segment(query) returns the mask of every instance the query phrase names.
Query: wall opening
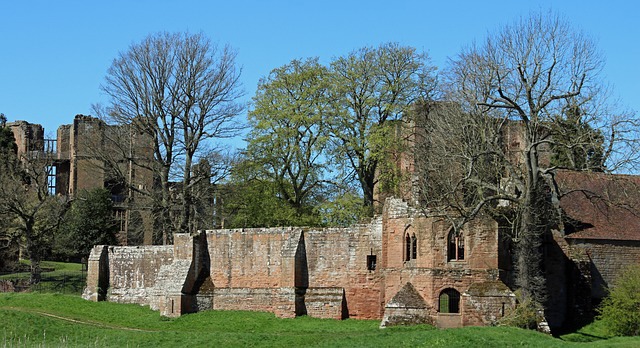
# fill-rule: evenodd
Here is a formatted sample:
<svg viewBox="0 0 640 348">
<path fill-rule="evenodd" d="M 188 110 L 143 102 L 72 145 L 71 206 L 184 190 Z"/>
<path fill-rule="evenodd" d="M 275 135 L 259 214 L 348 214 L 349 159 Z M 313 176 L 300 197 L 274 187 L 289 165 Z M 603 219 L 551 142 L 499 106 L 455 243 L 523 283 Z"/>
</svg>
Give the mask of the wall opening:
<svg viewBox="0 0 640 348">
<path fill-rule="evenodd" d="M 406 261 L 410 261 L 411 251 L 411 241 L 410 237 L 408 233 L 406 233 L 405 238 L 405 255 L 404 260 Z"/>
<path fill-rule="evenodd" d="M 367 255 L 367 270 L 372 271 L 374 271 L 376 268 L 376 259 L 377 259 L 376 255 L 370 254 L 372 255 Z"/>
<path fill-rule="evenodd" d="M 416 259 L 417 257 L 417 239 L 414 233 L 411 238 L 411 257 L 412 259 Z"/>
<path fill-rule="evenodd" d="M 309 286 L 309 277 L 304 232 L 301 232 L 297 247 L 296 249 L 294 265 L 294 275 L 295 297 L 295 316 L 302 316 L 307 315 L 307 311 L 305 299 L 306 293 Z"/>
<path fill-rule="evenodd" d="M 409 232 L 405 232 L 411 227 L 409 226 L 405 229 L 404 248 L 404 261 L 409 261 L 417 259 L 417 238 L 415 233 L 409 234 Z"/>
<path fill-rule="evenodd" d="M 464 241 L 464 237 L 462 233 L 456 233 L 453 229 L 449 232 L 448 239 L 448 250 L 447 255 L 448 253 L 447 261 L 459 261 L 464 260 L 465 254 Z"/>
<path fill-rule="evenodd" d="M 443 290 L 440 294 L 439 299 L 439 304 L 438 308 L 440 313 L 459 313 L 460 309 L 460 293 L 456 290 L 452 288 L 448 288 Z"/>
</svg>

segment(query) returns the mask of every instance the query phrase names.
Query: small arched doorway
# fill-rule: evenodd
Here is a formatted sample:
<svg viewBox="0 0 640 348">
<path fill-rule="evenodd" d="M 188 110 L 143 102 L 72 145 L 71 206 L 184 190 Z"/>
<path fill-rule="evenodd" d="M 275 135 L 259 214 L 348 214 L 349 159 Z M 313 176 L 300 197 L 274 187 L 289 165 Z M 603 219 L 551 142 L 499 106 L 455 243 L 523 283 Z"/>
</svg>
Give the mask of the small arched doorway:
<svg viewBox="0 0 640 348">
<path fill-rule="evenodd" d="M 440 292 L 439 298 L 439 304 L 438 308 L 440 313 L 460 313 L 460 293 L 456 290 L 452 288 L 448 288 Z"/>
</svg>

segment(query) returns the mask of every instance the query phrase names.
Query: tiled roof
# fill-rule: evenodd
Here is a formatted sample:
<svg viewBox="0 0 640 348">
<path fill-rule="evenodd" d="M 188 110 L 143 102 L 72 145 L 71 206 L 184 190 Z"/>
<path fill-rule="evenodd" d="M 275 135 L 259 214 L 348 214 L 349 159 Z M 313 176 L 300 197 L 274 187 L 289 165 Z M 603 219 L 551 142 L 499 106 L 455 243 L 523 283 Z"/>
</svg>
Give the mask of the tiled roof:
<svg viewBox="0 0 640 348">
<path fill-rule="evenodd" d="M 561 171 L 555 176 L 559 187 L 563 195 L 560 200 L 560 205 L 565 215 L 565 230 L 568 234 L 565 238 L 584 239 L 628 240 L 640 241 L 640 176 L 618 175 L 599 173 Z"/>
</svg>

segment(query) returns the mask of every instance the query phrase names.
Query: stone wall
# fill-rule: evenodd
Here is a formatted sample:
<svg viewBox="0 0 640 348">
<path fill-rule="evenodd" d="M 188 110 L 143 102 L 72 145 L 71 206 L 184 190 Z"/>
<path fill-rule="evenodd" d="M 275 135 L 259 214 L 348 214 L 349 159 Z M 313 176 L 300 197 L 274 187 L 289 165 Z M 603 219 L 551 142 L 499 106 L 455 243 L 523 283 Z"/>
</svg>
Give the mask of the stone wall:
<svg viewBox="0 0 640 348">
<path fill-rule="evenodd" d="M 265 288 L 294 287 L 295 265 L 295 255 L 302 231 L 301 229 L 285 228 L 274 228 L 270 229 L 230 229 L 206 231 L 211 261 L 210 270 L 211 278 L 216 288 Z"/>
<path fill-rule="evenodd" d="M 381 256 L 381 239 L 382 231 L 381 220 L 375 220 L 369 225 L 361 225 L 350 228 L 337 228 L 305 231 L 304 235 L 306 262 L 308 266 L 308 287 L 319 287 L 344 288 L 347 313 L 343 316 L 360 319 L 378 319 L 382 316 L 384 305 L 384 298 L 382 292 L 384 271 L 376 264 L 376 269 L 370 270 L 367 264 L 368 256 L 375 256 L 377 261 Z"/>
<path fill-rule="evenodd" d="M 150 303 L 149 294 L 149 290 L 154 287 L 161 267 L 172 263 L 173 259 L 173 246 L 136 246 L 132 247 L 108 247 L 109 273 L 109 284 L 108 301 L 123 303 L 134 303 L 147 305 Z"/>
<path fill-rule="evenodd" d="M 82 298 L 93 301 L 104 301 L 106 298 L 107 292 L 109 285 L 109 271 L 108 246 L 102 245 L 98 245 L 91 249 L 90 255 L 87 261 L 87 284 L 83 292 Z"/>
<path fill-rule="evenodd" d="M 380 318 L 383 304 L 380 271 L 369 270 L 367 262 L 369 255 L 380 255 L 381 222 L 356 226 L 351 228 L 313 229 L 289 228 L 214 230 L 206 231 L 211 261 L 211 278 L 215 287 L 214 308 L 227 309 L 251 308 L 251 310 L 276 311 L 286 317 L 302 313 L 314 316 L 329 317 Z M 237 303 L 238 296 L 246 291 L 251 294 L 245 303 Z M 291 297 L 289 293 L 283 294 L 275 290 L 281 288 L 291 289 L 299 295 Z M 274 310 L 272 303 L 279 303 Z M 277 296 L 273 300 L 268 296 Z"/>
<path fill-rule="evenodd" d="M 304 308 L 297 308 L 297 313 L 304 314 L 309 316 L 318 318 L 343 319 L 348 318 L 348 311 L 344 289 L 340 287 L 313 287 L 306 289 L 304 296 L 304 301 L 301 301 Z"/>
<path fill-rule="evenodd" d="M 459 313 L 443 315 L 443 325 L 463 324 L 480 325 L 491 324 L 511 301 L 508 289 L 499 295 L 473 292 L 474 286 L 491 282 L 506 287 L 499 279 L 497 248 L 498 232 L 496 224 L 484 219 L 469 224 L 463 233 L 465 244 L 465 257 L 461 260 L 446 260 L 449 226 L 440 219 L 423 216 L 399 200 L 387 200 L 389 208 L 383 218 L 376 218 L 371 223 L 345 228 L 280 228 L 212 230 L 195 237 L 176 233 L 172 247 L 109 247 L 92 255 L 88 279 L 96 290 L 100 274 L 108 273 L 109 294 L 106 299 L 117 302 L 147 304 L 167 316 L 175 316 L 203 309 L 270 311 L 281 317 L 309 316 L 327 318 L 381 319 L 385 313 L 385 306 L 408 282 L 421 308 L 390 306 L 388 313 L 394 322 L 408 322 L 411 316 L 419 314 L 421 322 L 439 322 L 439 296 L 443 290 L 451 288 L 462 294 Z M 416 253 L 407 261 L 404 235 L 416 235 Z M 109 270 L 95 271 L 106 259 Z"/>
<path fill-rule="evenodd" d="M 623 241 L 609 240 L 587 239 L 579 239 L 567 238 L 571 246 L 580 250 L 586 253 L 592 262 L 591 274 L 592 286 L 592 297 L 596 299 L 603 299 L 606 295 L 606 289 L 615 284 L 615 279 L 622 269 L 628 265 L 640 264 L 640 241 Z"/>
<path fill-rule="evenodd" d="M 14 122 L 8 122 L 6 125 L 13 133 L 17 147 L 17 155 L 20 157 L 25 156 L 29 158 L 41 155 L 44 150 L 44 128 L 38 124 L 32 124 L 25 121 L 16 121 Z"/>
<path fill-rule="evenodd" d="M 295 287 L 264 288 L 254 287 L 245 287 L 243 288 L 215 288 L 213 295 L 213 309 L 220 310 L 242 310 L 271 312 L 282 318 L 292 318 L 296 316 L 295 299 Z"/>
<path fill-rule="evenodd" d="M 504 316 L 506 312 L 515 307 L 516 303 L 516 297 L 505 284 L 500 281 L 488 281 L 484 282 L 479 282 L 472 284 L 462 296 L 461 300 L 462 312 L 464 314 L 462 326 L 477 325 L 493 325 Z"/>
<path fill-rule="evenodd" d="M 438 305 L 440 293 L 447 288 L 455 289 L 461 294 L 466 293 L 474 283 L 499 282 L 506 288 L 499 280 L 499 255 L 498 248 L 499 230 L 496 222 L 489 219 L 478 219 L 468 224 L 462 232 L 465 248 L 464 260 L 448 260 L 447 248 L 450 225 L 442 219 L 433 217 L 425 217 L 421 212 L 413 210 L 404 202 L 396 200 L 387 200 L 383 223 L 382 265 L 385 270 L 384 285 L 384 302 L 388 303 L 406 282 L 410 282 L 426 302 L 428 313 L 438 321 Z M 496 314 L 495 308 L 485 308 L 463 303 L 469 299 L 462 296 L 458 318 L 449 314 L 443 316 L 444 325 L 452 325 L 453 322 L 462 323 L 461 316 L 470 315 L 472 311 L 483 311 L 472 319 L 470 316 L 466 323 L 477 325 L 488 324 Z M 407 257 L 406 237 L 416 235 L 417 247 L 416 257 Z"/>
</svg>

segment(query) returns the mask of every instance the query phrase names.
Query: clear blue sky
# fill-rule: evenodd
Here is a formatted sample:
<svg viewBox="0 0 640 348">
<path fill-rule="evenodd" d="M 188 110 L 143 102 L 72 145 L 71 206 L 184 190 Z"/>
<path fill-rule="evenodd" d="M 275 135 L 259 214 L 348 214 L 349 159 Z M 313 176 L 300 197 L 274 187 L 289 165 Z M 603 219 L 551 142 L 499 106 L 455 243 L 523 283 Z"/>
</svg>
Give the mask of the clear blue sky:
<svg viewBox="0 0 640 348">
<path fill-rule="evenodd" d="M 487 33 L 532 11 L 552 9 L 569 19 L 576 28 L 583 30 L 596 39 L 607 60 L 604 76 L 627 108 L 640 111 L 640 5 L 635 1 L 594 1 L 422 1 L 384 0 L 354 1 L 344 0 L 302 1 L 167 1 L 161 0 L 59 1 L 0 0 L 0 110 L 11 121 L 20 119 L 42 124 L 47 135 L 53 135 L 59 125 L 72 122 L 75 114 L 91 114 L 91 104 L 106 101 L 99 88 L 109 66 L 118 53 L 151 33 L 162 31 L 202 32 L 221 44 L 227 43 L 238 50 L 238 63 L 243 67 L 242 80 L 248 101 L 254 95 L 259 78 L 267 75 L 269 71 L 294 59 L 318 56 L 323 63 L 358 48 L 392 41 L 427 51 L 436 66 L 443 67 L 448 57 L 454 57 L 463 46 L 484 38 Z"/>
</svg>

